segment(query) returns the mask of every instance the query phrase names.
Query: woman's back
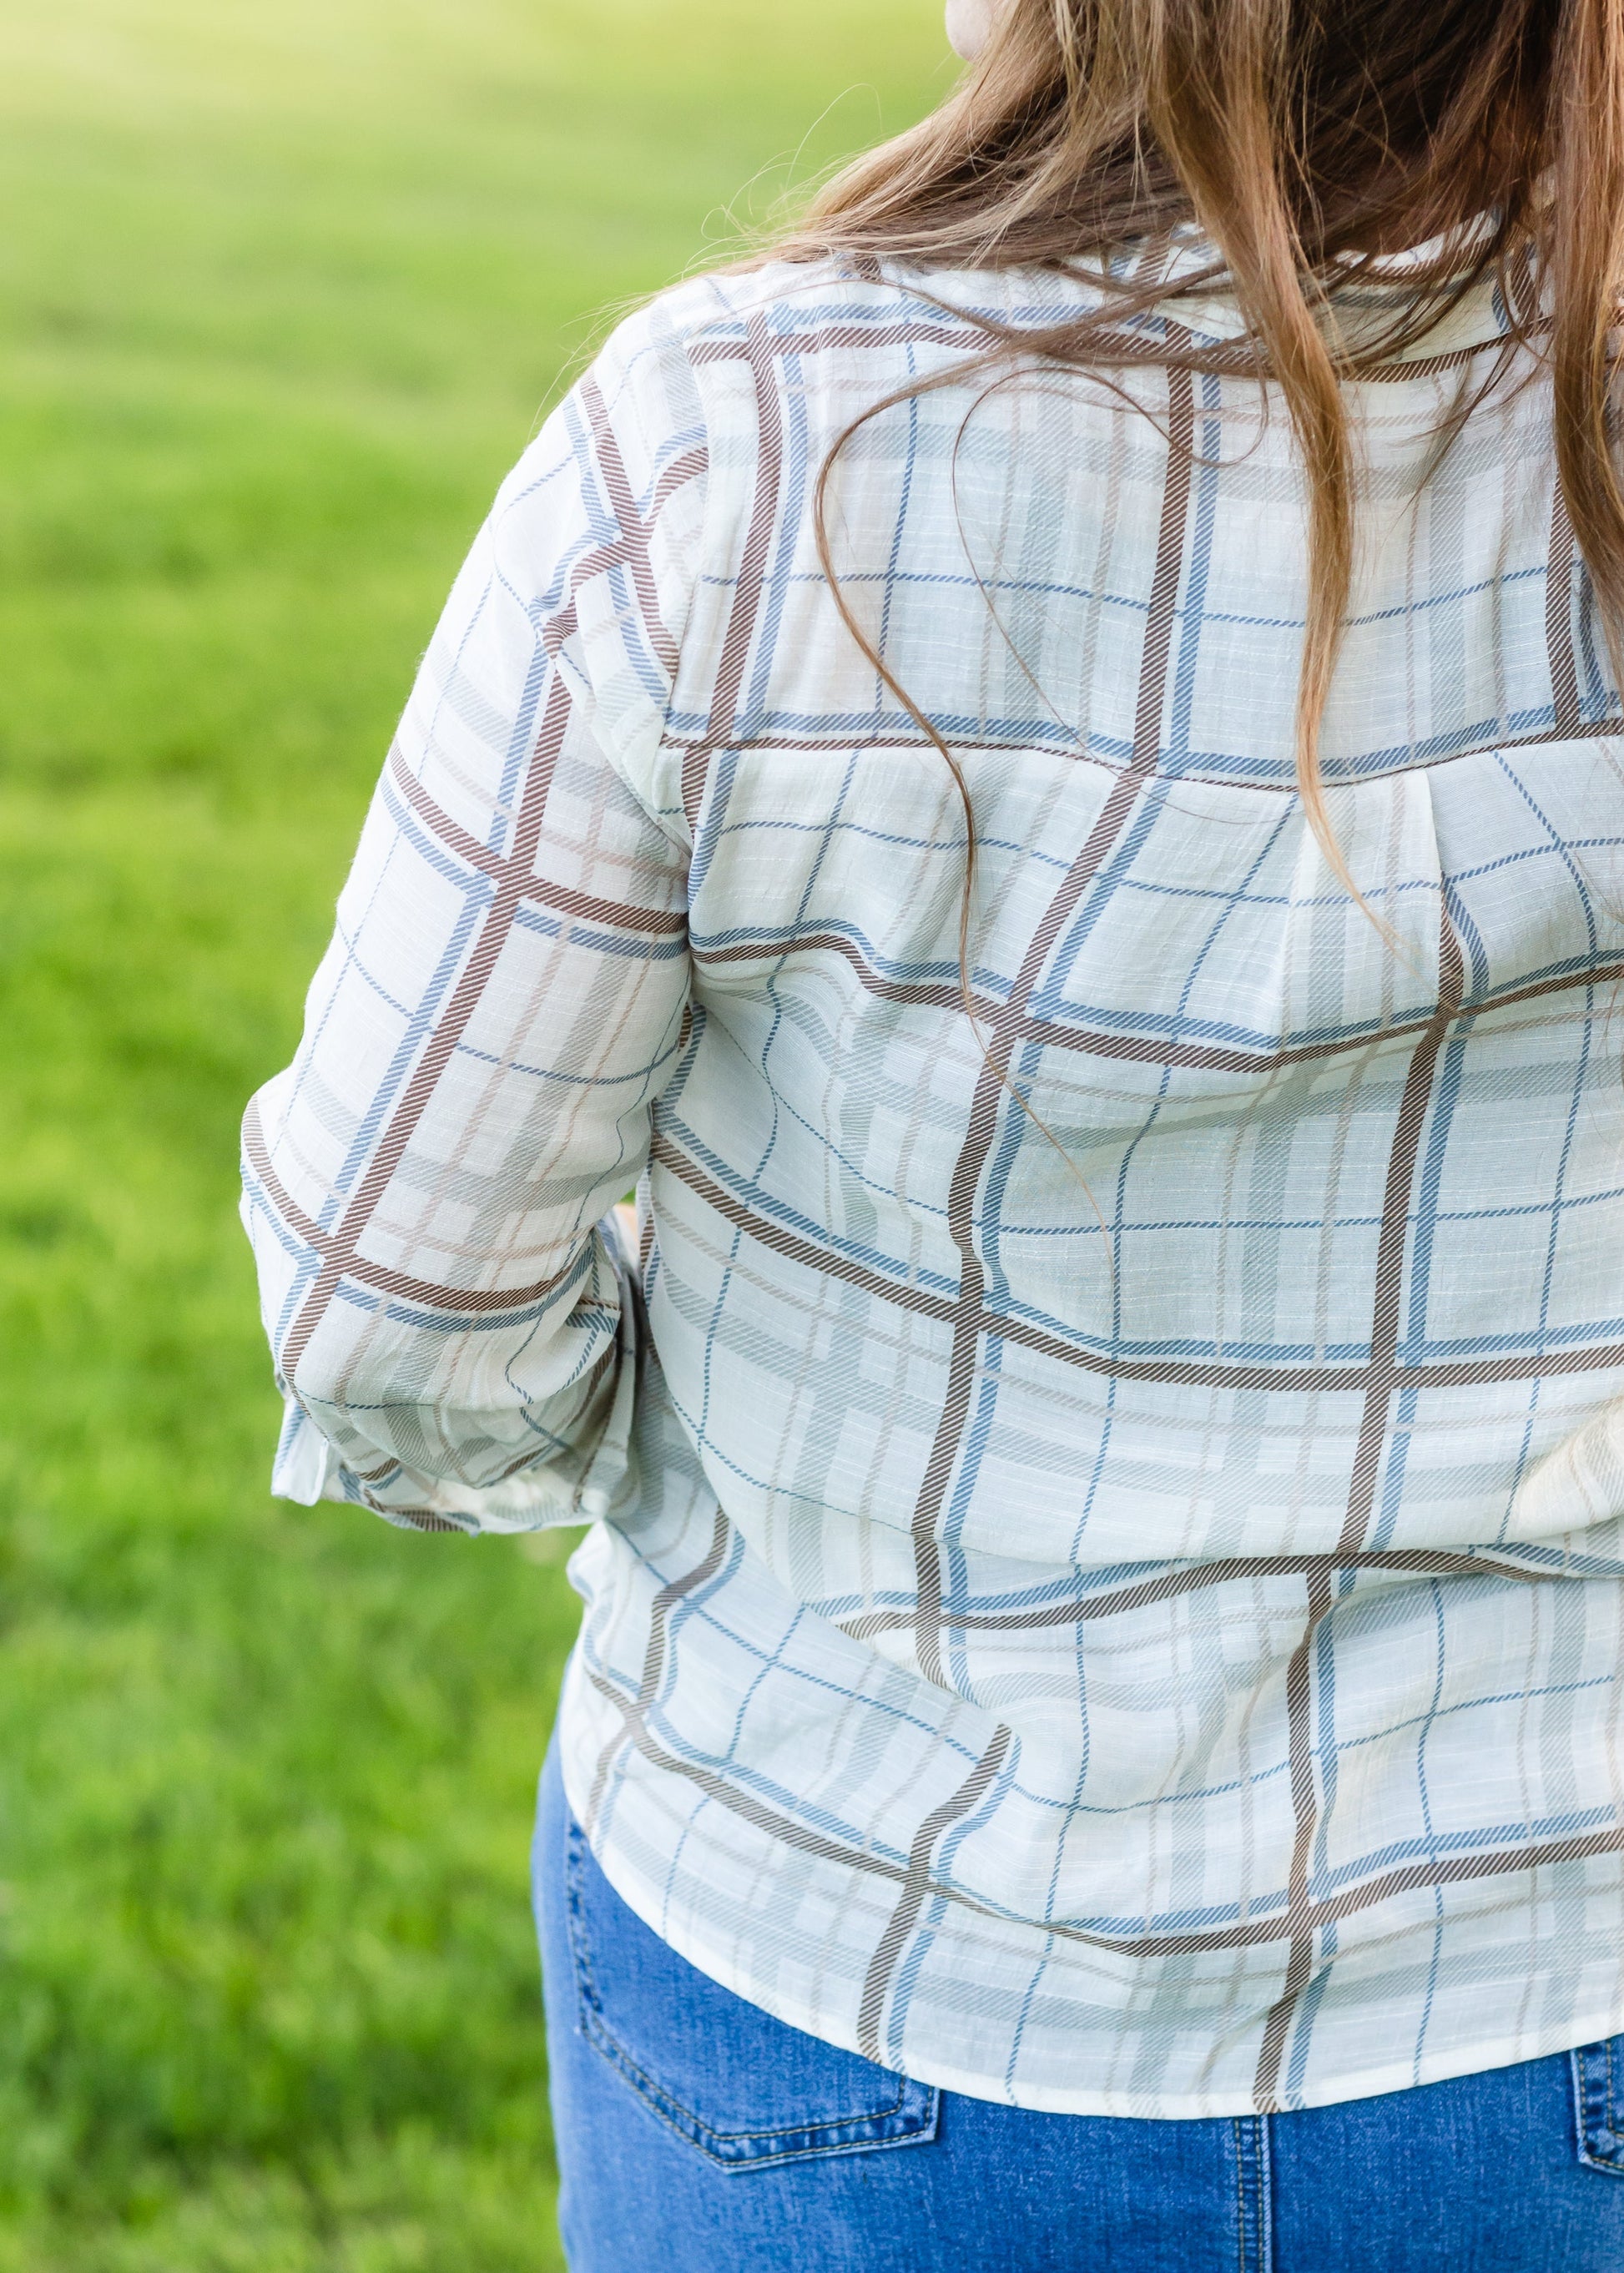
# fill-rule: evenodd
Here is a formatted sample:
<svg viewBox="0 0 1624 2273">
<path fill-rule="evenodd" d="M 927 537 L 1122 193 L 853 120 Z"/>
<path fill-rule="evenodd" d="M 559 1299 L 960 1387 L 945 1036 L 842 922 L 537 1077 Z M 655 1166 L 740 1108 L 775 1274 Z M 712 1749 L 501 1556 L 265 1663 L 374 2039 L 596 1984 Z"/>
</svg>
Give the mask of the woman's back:
<svg viewBox="0 0 1624 2273">
<path fill-rule="evenodd" d="M 1546 390 L 1501 388 L 1432 470 L 1439 418 L 1502 346 L 1489 288 L 1424 355 L 1357 390 L 1368 469 L 1365 557 L 1321 754 L 1335 836 L 1365 905 L 1334 876 L 1295 794 L 1293 718 L 1304 579 L 1300 480 L 1283 420 L 1259 430 L 1256 385 L 1175 371 L 965 379 L 876 418 L 838 466 L 829 510 L 840 586 L 963 771 L 977 844 L 965 1003 L 959 935 L 966 821 L 949 769 L 854 646 L 816 560 L 807 481 L 855 409 L 974 349 L 944 298 L 1036 326 L 1082 293 L 1062 279 L 944 277 L 882 284 L 780 274 L 726 287 L 727 314 L 684 313 L 710 453 L 703 558 L 662 738 L 635 769 L 638 798 L 692 849 L 688 895 L 695 1025 L 656 1115 L 654 1314 L 673 1392 L 698 1424 L 703 1350 L 763 1336 L 798 1415 L 763 1459 L 764 1392 L 711 1397 L 702 1438 L 768 1497 L 872 1514 L 925 1493 L 987 1550 L 1081 1564 L 1511 1541 L 1550 1531 L 1549 1507 L 1513 1510 L 1513 1492 L 1624 1362 L 1606 1214 L 1623 1129 L 1614 1069 L 1584 1024 L 1624 949 L 1624 798 L 1617 715 L 1553 487 Z M 817 1342 L 832 1289 L 798 1291 L 806 1270 L 839 1279 L 839 1323 L 877 1339 L 860 1382 L 823 1377 Z M 716 1276 L 722 1219 L 765 1251 L 739 1282 Z M 945 1489 L 944 1406 L 954 1450 L 989 1467 L 990 1528 L 974 1473 Z M 1390 1422 L 1410 1446 L 1402 1474 L 1368 1455 Z"/>
<path fill-rule="evenodd" d="M 1034 2108 L 1181 2116 L 1322 2103 L 1566 2049 L 1617 2022 L 1618 1948 L 1586 1920 L 1616 1914 L 1624 1841 L 1615 1769 L 1621 1552 L 1610 1411 L 1624 1388 L 1624 1102 L 1606 1018 L 1624 962 L 1620 722 L 1553 474 L 1549 388 L 1486 281 L 1408 354 L 1349 389 L 1362 462 L 1359 572 L 1321 752 L 1331 828 L 1364 906 L 1337 876 L 1297 795 L 1295 709 L 1308 574 L 1304 483 L 1292 432 L 1222 350 L 1242 325 L 1222 298 L 1139 317 L 1143 361 L 1094 377 L 1041 358 L 989 379 L 977 317 L 1042 334 L 1084 309 L 1086 282 L 1032 269 L 983 275 L 829 261 L 689 285 L 628 326 L 511 480 L 432 648 L 350 888 L 299 1065 L 267 1091 L 248 1147 L 270 1325 L 296 1392 L 283 1487 L 364 1498 L 403 1519 L 487 1528 L 604 1513 L 575 1565 L 590 1606 L 561 1722 L 569 1798 L 616 1887 L 680 1952 L 783 2019 L 919 2077 Z M 646 1158 L 639 1293 L 588 1227 Z M 825 520 L 840 590 L 891 682 L 864 659 L 818 559 L 816 480 L 850 422 L 897 393 L 838 454 Z"/>
</svg>

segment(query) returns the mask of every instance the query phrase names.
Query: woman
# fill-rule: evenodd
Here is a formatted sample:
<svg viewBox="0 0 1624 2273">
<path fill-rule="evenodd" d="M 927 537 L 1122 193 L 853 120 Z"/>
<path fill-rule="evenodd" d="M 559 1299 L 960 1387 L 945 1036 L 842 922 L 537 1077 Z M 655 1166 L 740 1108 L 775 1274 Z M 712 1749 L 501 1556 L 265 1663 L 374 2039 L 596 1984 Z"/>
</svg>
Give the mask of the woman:
<svg viewBox="0 0 1624 2273">
<path fill-rule="evenodd" d="M 249 1113 L 247 1212 L 289 1412 L 277 1486 L 434 1531 L 593 1524 L 571 1568 L 587 1611 L 544 1785 L 536 1862 L 567 2245 L 576 2273 L 673 2268 L 1600 2269 L 1624 2252 L 1624 1106 L 1613 1005 L 1624 967 L 1624 513 L 1614 443 L 1613 309 L 1624 259 L 1624 4 L 1603 0 L 1013 0 L 989 19 L 962 0 L 951 20 L 974 64 L 942 111 L 839 179 L 772 260 L 681 287 L 625 325 L 513 475 L 451 597 L 381 783 L 296 1061 Z M 635 1247 L 609 1211 L 639 1179 Z"/>
</svg>

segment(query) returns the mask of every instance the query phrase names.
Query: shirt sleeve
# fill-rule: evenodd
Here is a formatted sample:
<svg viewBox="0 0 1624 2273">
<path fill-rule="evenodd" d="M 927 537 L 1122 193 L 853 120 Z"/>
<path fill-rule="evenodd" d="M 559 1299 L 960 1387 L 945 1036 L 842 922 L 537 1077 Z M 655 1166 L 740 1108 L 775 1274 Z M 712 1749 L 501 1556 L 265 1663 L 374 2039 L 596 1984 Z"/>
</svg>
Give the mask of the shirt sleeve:
<svg viewBox="0 0 1624 2273">
<path fill-rule="evenodd" d="M 292 1065 L 259 1091 L 245 1115 L 244 1211 L 286 1411 L 273 1489 L 299 1502 L 346 1498 L 415 1528 L 513 1531 L 590 1519 L 612 1506 L 626 1479 L 636 1349 L 635 1303 L 607 1213 L 643 1167 L 652 1105 L 677 1059 L 688 994 L 686 839 L 636 795 L 669 709 L 702 535 L 706 461 L 700 398 L 679 336 L 650 310 L 621 331 L 510 476 L 459 577 L 422 667 L 372 803 Z"/>
</svg>

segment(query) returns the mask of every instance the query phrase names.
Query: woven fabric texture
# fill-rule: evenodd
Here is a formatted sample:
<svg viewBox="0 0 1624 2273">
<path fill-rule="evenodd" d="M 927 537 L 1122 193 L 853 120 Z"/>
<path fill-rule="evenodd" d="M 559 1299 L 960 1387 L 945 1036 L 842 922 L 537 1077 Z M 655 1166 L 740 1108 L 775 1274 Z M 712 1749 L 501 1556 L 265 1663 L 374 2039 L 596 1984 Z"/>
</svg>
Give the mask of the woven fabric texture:
<svg viewBox="0 0 1624 2273">
<path fill-rule="evenodd" d="M 592 1522 L 571 1568 L 588 1604 L 561 1722 L 570 1803 L 619 1893 L 692 1962 L 787 2022 L 929 2082 L 1041 2110 L 1185 2117 L 1308 2106 L 1541 2056 L 1624 2029 L 1624 790 L 1619 708 L 1553 472 L 1547 386 L 1485 287 L 1410 356 L 1352 388 L 1363 493 L 1357 597 L 1324 742 L 1330 818 L 1365 907 L 1336 881 L 1295 791 L 1291 746 L 1305 575 L 1304 490 L 1284 419 L 1244 371 L 1181 371 L 1169 349 L 1234 336 L 1232 308 L 1178 301 L 1142 321 L 1143 364 L 1101 379 L 1041 364 L 975 370 L 978 313 L 1038 328 L 1084 304 L 1086 279 L 846 271 L 832 265 L 699 280 L 624 325 L 512 475 L 451 596 L 380 782 L 295 1061 L 249 1110 L 245 1210 L 288 1410 L 277 1489 L 448 1531 Z M 846 597 L 963 770 L 977 843 L 965 998 L 959 960 L 966 819 L 944 758 L 851 640 L 816 556 L 813 488 L 831 445 L 859 412 L 928 377 L 850 440 L 829 486 L 828 535 Z M 638 1179 L 640 1251 L 622 1252 L 608 1211 Z"/>
</svg>

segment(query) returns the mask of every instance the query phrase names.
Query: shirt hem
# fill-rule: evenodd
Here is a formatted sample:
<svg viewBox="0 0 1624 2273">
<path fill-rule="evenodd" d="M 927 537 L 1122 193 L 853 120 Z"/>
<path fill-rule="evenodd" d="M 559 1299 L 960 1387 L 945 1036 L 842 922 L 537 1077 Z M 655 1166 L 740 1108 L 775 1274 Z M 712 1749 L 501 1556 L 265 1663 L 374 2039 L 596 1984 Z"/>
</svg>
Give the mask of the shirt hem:
<svg viewBox="0 0 1624 2273">
<path fill-rule="evenodd" d="M 913 2049 L 891 2070 L 919 2084 L 1027 2112 L 1113 2119 L 1188 2121 L 1301 2112 L 1393 2094 L 1571 2052 L 1624 2030 L 1623 1986 L 1614 1999 L 1580 2022 L 1569 2021 L 1511 2040 L 1502 2032 L 1433 2059 L 1404 2061 L 1315 2078 L 1311 2085 L 1288 2092 L 1284 2107 L 1265 2111 L 1251 2094 L 1222 2091 L 1198 2095 L 1104 2091 L 1014 2083 Z M 723 1958 L 686 1935 L 670 1932 L 643 1898 L 634 1875 L 623 1870 L 612 1845 L 601 1850 L 588 1836 L 595 1858 L 613 1889 L 646 1926 L 686 1962 L 718 1985 L 802 2033 L 859 2057 L 867 2057 L 853 2031 L 841 2030 L 821 2014 L 816 2022 L 790 1999 L 763 1998 L 745 1986 Z M 560 1750 L 565 1790 L 572 1815 L 579 1824 L 584 1809 L 575 1788 L 570 1746 L 562 1741 Z M 560 1720 L 568 1711 L 568 1676 Z"/>
</svg>

